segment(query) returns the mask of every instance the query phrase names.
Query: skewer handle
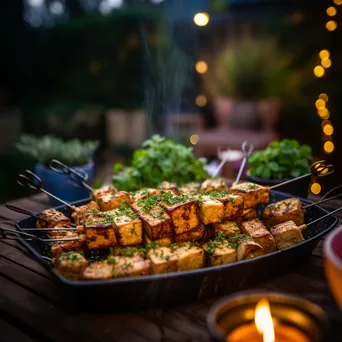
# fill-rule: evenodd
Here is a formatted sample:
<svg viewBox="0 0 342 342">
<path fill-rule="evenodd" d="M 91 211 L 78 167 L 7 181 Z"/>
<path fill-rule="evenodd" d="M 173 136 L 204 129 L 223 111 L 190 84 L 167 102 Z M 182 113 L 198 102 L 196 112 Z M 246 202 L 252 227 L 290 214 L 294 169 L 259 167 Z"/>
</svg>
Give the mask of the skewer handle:
<svg viewBox="0 0 342 342">
<path fill-rule="evenodd" d="M 311 176 L 311 173 L 307 174 L 291 179 L 275 185 L 271 186 L 270 189 L 272 190 L 274 189 L 282 186 L 299 180 L 302 179 L 306 178 Z"/>
</svg>

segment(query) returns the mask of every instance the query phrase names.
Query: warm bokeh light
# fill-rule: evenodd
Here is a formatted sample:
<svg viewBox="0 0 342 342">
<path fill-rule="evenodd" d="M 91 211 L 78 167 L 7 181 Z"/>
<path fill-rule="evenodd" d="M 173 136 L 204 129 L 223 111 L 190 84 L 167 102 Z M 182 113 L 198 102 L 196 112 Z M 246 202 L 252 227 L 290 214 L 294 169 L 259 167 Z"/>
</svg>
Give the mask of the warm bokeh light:
<svg viewBox="0 0 342 342">
<path fill-rule="evenodd" d="M 266 298 L 262 298 L 257 304 L 255 310 L 255 314 L 254 318 L 256 326 L 257 329 L 259 333 L 263 335 L 263 341 L 266 342 L 274 342 L 275 340 L 275 335 L 273 322 L 270 310 L 270 306 L 268 301 Z"/>
<path fill-rule="evenodd" d="M 326 11 L 327 15 L 331 16 L 335 16 L 337 12 L 336 8 L 332 6 L 328 8 L 327 9 Z"/>
<path fill-rule="evenodd" d="M 333 126 L 331 124 L 327 124 L 323 127 L 323 131 L 325 135 L 330 136 L 333 134 L 334 130 Z"/>
<path fill-rule="evenodd" d="M 207 72 L 208 68 L 208 66 L 206 62 L 204 61 L 199 61 L 197 62 L 195 67 L 197 72 L 201 74 L 203 74 Z"/>
<path fill-rule="evenodd" d="M 321 186 L 320 184 L 315 182 L 315 183 L 312 184 L 310 188 L 311 192 L 316 195 L 320 193 L 321 191 Z"/>
<path fill-rule="evenodd" d="M 206 106 L 207 102 L 207 100 L 206 96 L 202 95 L 198 95 L 196 98 L 196 105 L 200 107 L 202 107 Z"/>
<path fill-rule="evenodd" d="M 333 152 L 335 147 L 333 142 L 329 141 L 327 141 L 326 143 L 325 141 L 324 147 L 324 151 L 327 153 L 331 153 Z"/>
<path fill-rule="evenodd" d="M 319 78 L 320 78 L 324 75 L 325 71 L 323 67 L 321 66 L 316 66 L 313 71 L 315 76 Z"/>
<path fill-rule="evenodd" d="M 209 21 L 210 18 L 208 14 L 203 12 L 199 13 L 197 13 L 194 17 L 194 22 L 197 26 L 201 26 L 202 27 L 207 25 Z"/>
<path fill-rule="evenodd" d="M 315 105 L 317 109 L 321 109 L 325 108 L 325 101 L 322 99 L 318 99 L 317 101 L 316 99 Z"/>
<path fill-rule="evenodd" d="M 323 59 L 321 62 L 321 64 L 324 68 L 328 68 L 330 67 L 332 63 L 330 58 L 325 58 L 327 59 Z"/>
<path fill-rule="evenodd" d="M 337 25 L 336 21 L 332 20 L 331 20 L 326 23 L 326 27 L 328 31 L 332 31 L 336 30 L 337 26 Z"/>
<path fill-rule="evenodd" d="M 327 173 L 328 172 L 328 168 L 326 166 L 319 163 L 318 162 L 316 169 L 319 173 L 319 174 L 323 175 Z"/>
<path fill-rule="evenodd" d="M 330 115 L 330 113 L 328 109 L 326 108 L 321 108 L 323 109 L 318 109 L 318 111 L 317 112 L 320 117 L 321 118 L 327 120 L 325 119 L 329 119 Z"/>
<path fill-rule="evenodd" d="M 322 93 L 317 97 L 320 99 L 325 100 L 323 101 L 328 102 L 329 97 L 328 96 L 326 93 Z"/>
<path fill-rule="evenodd" d="M 194 134 L 190 136 L 190 143 L 194 145 L 196 145 L 198 143 L 199 139 L 199 135 L 195 134 Z"/>
<path fill-rule="evenodd" d="M 342 4 L 342 0 L 334 0 L 334 4 L 337 5 L 341 5 Z"/>
<path fill-rule="evenodd" d="M 322 59 L 331 57 L 330 56 L 330 52 L 328 50 L 324 49 L 325 50 L 321 50 L 319 53 L 319 57 Z"/>
<path fill-rule="evenodd" d="M 325 125 L 330 124 L 331 124 L 331 121 L 326 119 L 324 119 L 325 120 L 322 120 L 321 125 L 322 129 Z"/>
</svg>

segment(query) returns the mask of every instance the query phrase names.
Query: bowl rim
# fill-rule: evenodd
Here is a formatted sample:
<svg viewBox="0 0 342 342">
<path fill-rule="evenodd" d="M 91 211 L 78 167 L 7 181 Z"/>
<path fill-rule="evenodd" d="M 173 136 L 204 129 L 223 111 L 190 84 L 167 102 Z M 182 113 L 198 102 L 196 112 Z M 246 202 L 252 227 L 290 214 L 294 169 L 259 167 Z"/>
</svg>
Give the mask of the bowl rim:
<svg viewBox="0 0 342 342">
<path fill-rule="evenodd" d="M 213 304 L 210 308 L 207 315 L 206 321 L 208 330 L 211 336 L 218 340 L 225 340 L 226 338 L 223 332 L 217 324 L 219 315 L 222 316 L 224 312 L 225 307 L 228 303 L 232 303 L 240 300 L 247 297 L 251 298 L 258 298 L 265 297 L 271 301 L 272 299 L 277 300 L 281 299 L 285 301 L 289 304 L 296 306 L 302 306 L 299 304 L 305 304 L 305 311 L 309 312 L 317 318 L 320 322 L 323 330 L 327 327 L 328 323 L 327 317 L 324 311 L 320 306 L 313 302 L 307 299 L 300 296 L 285 292 L 276 292 L 265 290 L 248 290 L 236 292 L 228 296 L 224 296 Z"/>
<path fill-rule="evenodd" d="M 342 258 L 339 257 L 335 252 L 332 247 L 332 243 L 335 238 L 340 234 L 342 235 L 342 225 L 340 225 L 340 226 L 333 230 L 326 238 L 324 242 L 323 249 L 324 256 L 336 267 L 341 270 L 342 270 Z"/>
</svg>

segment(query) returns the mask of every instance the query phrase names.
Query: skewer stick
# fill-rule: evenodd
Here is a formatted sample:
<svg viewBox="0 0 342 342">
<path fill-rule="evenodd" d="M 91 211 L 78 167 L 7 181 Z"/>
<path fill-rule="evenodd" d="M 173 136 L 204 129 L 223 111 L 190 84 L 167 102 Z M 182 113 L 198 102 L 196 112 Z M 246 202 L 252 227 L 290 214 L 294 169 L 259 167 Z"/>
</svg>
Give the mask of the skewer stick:
<svg viewBox="0 0 342 342">
<path fill-rule="evenodd" d="M 319 201 L 315 203 L 309 204 L 305 206 L 302 206 L 302 209 L 306 209 L 311 207 L 314 206 L 327 202 L 334 199 L 342 196 L 342 194 L 337 194 L 339 195 L 336 195 L 332 197 L 322 199 Z"/>
<path fill-rule="evenodd" d="M 30 216 L 45 222 L 45 223 L 49 224 L 50 222 L 47 220 L 43 218 L 40 218 L 39 215 L 37 215 L 27 210 L 7 203 L 5 205 L 7 209 L 26 215 Z"/>
<path fill-rule="evenodd" d="M 244 157 L 240 166 L 240 168 L 237 176 L 235 182 L 236 184 L 239 183 L 241 176 L 248 158 L 250 156 L 254 149 L 254 145 L 252 143 L 248 143 L 248 141 L 244 141 L 242 144 L 241 149 L 243 153 Z"/>
<path fill-rule="evenodd" d="M 272 190 L 274 189 L 282 186 L 305 178 L 310 177 L 314 175 L 318 177 L 324 177 L 331 174 L 335 172 L 335 168 L 334 165 L 329 164 L 327 166 L 326 161 L 322 160 L 320 160 L 311 165 L 310 169 L 311 173 L 306 174 L 289 180 L 283 182 L 272 186 L 269 188 Z"/>
<path fill-rule="evenodd" d="M 59 161 L 59 160 L 54 159 L 50 162 L 49 166 L 52 170 L 58 173 L 67 175 L 69 176 L 68 183 L 76 187 L 81 187 L 85 188 L 91 192 L 95 191 L 94 190 L 87 182 L 88 178 L 88 174 L 80 171 L 78 171 Z"/>
<path fill-rule="evenodd" d="M 7 231 L 13 234 L 15 234 L 24 236 L 28 237 L 24 240 L 39 240 L 43 242 L 63 242 L 74 241 L 78 241 L 82 240 L 82 239 L 78 237 L 76 238 L 41 238 L 35 235 L 24 232 L 19 231 L 8 228 L 0 227 L 0 230 Z"/>
<path fill-rule="evenodd" d="M 334 214 L 342 210 L 342 207 L 340 207 L 325 215 L 315 220 L 308 223 L 309 224 L 304 224 L 298 227 L 300 230 L 304 230 L 312 225 L 313 225 L 326 218 L 329 217 Z"/>
<path fill-rule="evenodd" d="M 17 177 L 17 183 L 22 186 L 25 187 L 32 189 L 36 191 L 40 191 L 46 194 L 52 198 L 60 202 L 66 206 L 72 209 L 74 209 L 75 208 L 68 203 L 47 191 L 43 188 L 42 187 L 42 180 L 35 174 L 29 170 L 26 170 L 27 175 L 22 174 L 18 174 Z"/>
<path fill-rule="evenodd" d="M 216 177 L 217 176 L 219 172 L 227 161 L 228 161 L 228 158 L 223 158 L 220 163 L 216 168 L 213 173 L 212 177 Z M 221 151 L 221 146 L 218 150 L 218 155 Z M 228 145 L 228 149 L 229 151 L 229 147 Z"/>
</svg>

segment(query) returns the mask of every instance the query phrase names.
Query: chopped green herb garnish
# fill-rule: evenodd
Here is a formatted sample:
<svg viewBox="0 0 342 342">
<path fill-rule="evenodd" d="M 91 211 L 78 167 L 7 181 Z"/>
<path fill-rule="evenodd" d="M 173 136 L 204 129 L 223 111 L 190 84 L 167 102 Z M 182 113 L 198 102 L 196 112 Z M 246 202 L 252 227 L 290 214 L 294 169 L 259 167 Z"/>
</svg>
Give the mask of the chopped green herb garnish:
<svg viewBox="0 0 342 342">
<path fill-rule="evenodd" d="M 107 264 L 115 264 L 116 263 L 116 259 L 112 257 L 113 258 L 109 258 L 107 261 Z"/>
</svg>

